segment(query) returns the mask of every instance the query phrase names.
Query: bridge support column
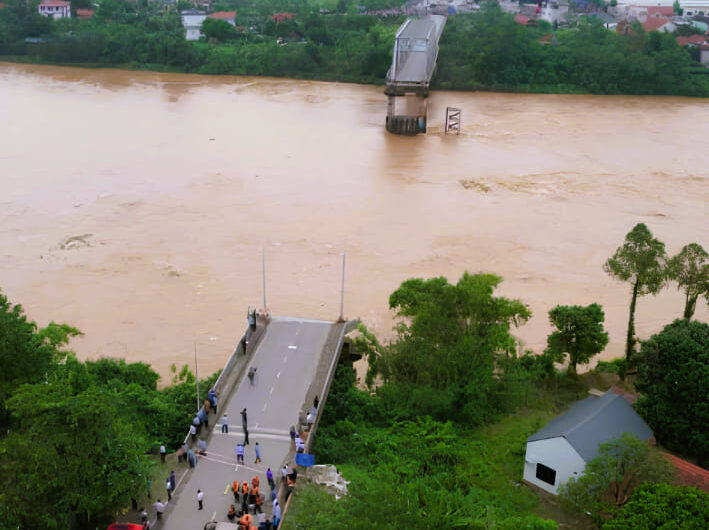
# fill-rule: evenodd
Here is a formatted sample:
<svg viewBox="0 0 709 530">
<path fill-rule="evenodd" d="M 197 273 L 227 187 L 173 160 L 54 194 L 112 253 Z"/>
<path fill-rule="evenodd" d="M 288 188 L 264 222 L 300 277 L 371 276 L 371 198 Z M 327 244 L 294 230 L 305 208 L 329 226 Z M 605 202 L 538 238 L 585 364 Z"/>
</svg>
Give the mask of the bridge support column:
<svg viewBox="0 0 709 530">
<path fill-rule="evenodd" d="M 425 96 L 416 94 L 407 94 L 405 95 L 388 95 L 388 102 L 386 124 L 386 129 L 393 134 L 413 135 L 426 132 L 427 124 L 427 102 Z"/>
</svg>

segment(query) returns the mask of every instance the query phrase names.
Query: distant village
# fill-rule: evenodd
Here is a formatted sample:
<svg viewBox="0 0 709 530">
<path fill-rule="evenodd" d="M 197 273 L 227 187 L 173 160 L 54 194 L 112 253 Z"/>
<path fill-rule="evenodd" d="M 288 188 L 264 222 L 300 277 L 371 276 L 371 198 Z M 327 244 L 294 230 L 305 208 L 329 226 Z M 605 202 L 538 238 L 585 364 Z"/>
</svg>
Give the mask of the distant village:
<svg viewBox="0 0 709 530">
<path fill-rule="evenodd" d="M 632 24 L 636 21 L 640 23 L 646 32 L 682 33 L 676 37 L 678 45 L 699 48 L 699 62 L 709 68 L 709 0 L 680 0 L 676 2 L 669 0 L 614 0 L 604 10 L 589 0 L 540 0 L 536 3 L 523 3 L 515 1 L 501 0 L 500 5 L 504 11 L 515 14 L 515 20 L 521 25 L 535 25 L 542 20 L 551 23 L 555 28 L 575 25 L 581 17 L 594 17 L 599 19 L 607 29 L 623 33 L 632 32 Z M 389 16 L 438 14 L 448 16 L 480 10 L 480 6 L 475 0 L 408 0 L 402 7 L 370 11 L 363 6 L 358 6 L 358 14 L 385 17 Z M 225 21 L 233 26 L 242 34 L 248 31 L 247 27 L 236 26 L 236 11 L 223 11 L 211 12 L 211 0 L 195 0 L 193 9 L 180 11 L 187 40 L 198 40 L 203 36 L 201 32 L 202 23 L 208 18 Z M 72 17 L 71 3 L 63 0 L 43 0 L 38 7 L 39 14 L 57 19 Z M 273 13 L 271 19 L 277 23 L 297 18 L 297 13 Z M 76 9 L 76 17 L 80 19 L 92 18 L 94 11 L 90 9 Z M 320 9 L 323 15 L 331 14 L 326 9 Z M 547 43 L 554 43 L 550 34 Z"/>
</svg>

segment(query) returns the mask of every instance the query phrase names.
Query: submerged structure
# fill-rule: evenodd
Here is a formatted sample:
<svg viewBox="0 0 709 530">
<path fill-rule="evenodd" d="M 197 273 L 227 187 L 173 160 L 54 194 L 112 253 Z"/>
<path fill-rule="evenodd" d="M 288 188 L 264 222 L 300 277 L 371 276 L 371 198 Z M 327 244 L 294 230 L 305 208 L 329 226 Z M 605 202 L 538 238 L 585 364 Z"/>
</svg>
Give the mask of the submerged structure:
<svg viewBox="0 0 709 530">
<path fill-rule="evenodd" d="M 387 74 L 385 93 L 389 98 L 386 121 L 387 131 L 397 134 L 411 134 L 426 133 L 427 123 L 427 111 L 426 98 L 429 93 L 430 81 L 434 71 L 438 54 L 438 43 L 447 18 L 438 14 L 415 19 L 407 19 L 396 33 L 393 52 L 392 65 Z"/>
</svg>

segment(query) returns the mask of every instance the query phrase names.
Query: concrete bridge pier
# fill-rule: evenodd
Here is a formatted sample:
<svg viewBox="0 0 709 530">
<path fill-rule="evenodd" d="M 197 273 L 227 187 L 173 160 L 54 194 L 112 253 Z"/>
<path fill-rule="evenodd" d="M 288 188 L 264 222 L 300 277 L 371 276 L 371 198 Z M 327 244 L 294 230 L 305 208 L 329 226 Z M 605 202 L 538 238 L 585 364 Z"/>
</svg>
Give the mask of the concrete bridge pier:
<svg viewBox="0 0 709 530">
<path fill-rule="evenodd" d="M 424 95 L 414 94 L 407 94 L 403 95 L 388 95 L 388 101 L 386 123 L 386 130 L 394 134 L 413 135 L 426 132 L 427 124 L 427 102 Z"/>
</svg>

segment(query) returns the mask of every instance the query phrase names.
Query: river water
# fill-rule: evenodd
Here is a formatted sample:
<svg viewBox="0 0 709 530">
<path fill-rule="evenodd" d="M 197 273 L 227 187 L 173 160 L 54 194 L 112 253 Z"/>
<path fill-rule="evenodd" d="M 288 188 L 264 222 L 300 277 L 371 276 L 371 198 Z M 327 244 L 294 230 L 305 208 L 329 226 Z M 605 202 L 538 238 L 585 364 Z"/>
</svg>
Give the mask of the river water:
<svg viewBox="0 0 709 530">
<path fill-rule="evenodd" d="M 272 314 L 334 319 L 340 314 L 341 252 L 346 251 L 345 317 L 358 317 L 382 338 L 390 337 L 393 323 L 387 296 L 406 278 L 444 275 L 454 282 L 464 270 L 493 272 L 505 277 L 499 293 L 528 302 L 535 316 L 517 332 L 526 347 L 541 352 L 550 329 L 546 312 L 557 304 L 603 304 L 611 340 L 603 359 L 622 354 L 630 290 L 602 272 L 602 265 L 636 222 L 645 222 L 673 254 L 690 241 L 709 247 L 709 165 L 706 158 L 709 127 L 709 101 L 697 99 L 434 92 L 429 99 L 429 134 L 415 137 L 395 137 L 384 130 L 386 99 L 380 87 L 248 77 L 218 77 L 0 64 L 0 288 L 42 326 L 51 320 L 74 324 L 86 334 L 71 344 L 82 359 L 106 355 L 150 362 L 165 377 L 171 364 L 193 363 L 196 344 L 201 375 L 221 367 L 244 329 L 247 306 L 262 307 L 262 248 L 266 267 L 267 303 Z M 658 296 L 639 299 L 636 329 L 645 338 L 682 313 L 683 297 L 672 285 Z M 462 108 L 462 132 L 458 137 L 441 134 L 446 105 Z M 701 301 L 696 316 L 707 321 L 707 304 Z"/>
</svg>

